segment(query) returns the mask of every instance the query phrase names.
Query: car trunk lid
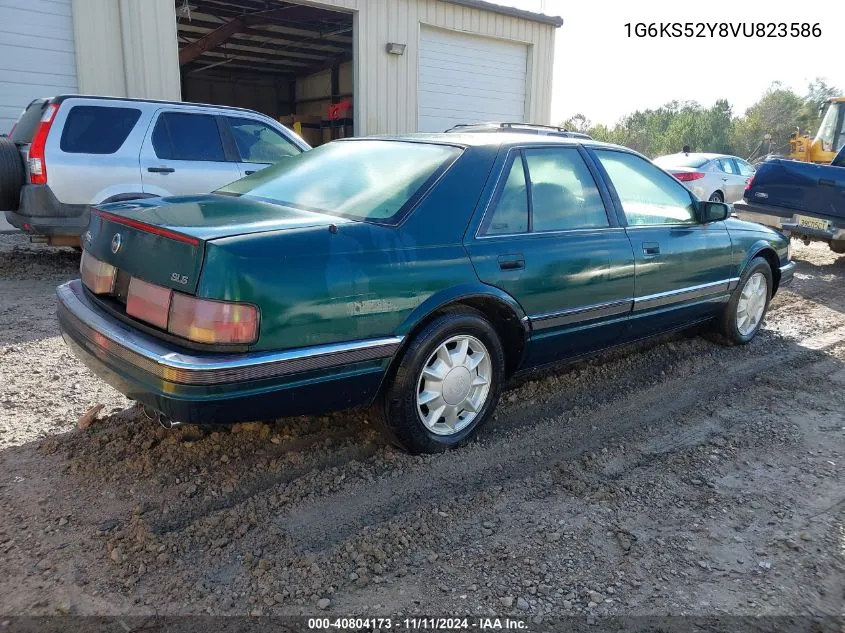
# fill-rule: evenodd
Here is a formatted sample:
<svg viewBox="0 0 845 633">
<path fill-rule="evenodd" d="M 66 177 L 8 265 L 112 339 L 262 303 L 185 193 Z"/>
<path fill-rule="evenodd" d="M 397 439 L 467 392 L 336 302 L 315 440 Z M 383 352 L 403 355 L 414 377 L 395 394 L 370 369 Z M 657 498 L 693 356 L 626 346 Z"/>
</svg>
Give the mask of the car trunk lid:
<svg viewBox="0 0 845 633">
<path fill-rule="evenodd" d="M 775 159 L 762 163 L 744 194 L 746 200 L 753 203 L 770 205 L 787 209 L 794 212 L 816 214 L 836 218 L 845 218 L 845 172 L 842 168 L 790 160 Z"/>
<path fill-rule="evenodd" d="M 83 237 L 84 246 L 94 257 L 117 267 L 119 280 L 134 276 L 152 283 L 190 294 L 195 293 L 202 267 L 206 243 L 216 239 L 269 231 L 302 229 L 348 222 L 344 219 L 248 198 L 209 194 L 210 195 L 144 199 L 105 205 L 94 209 L 88 231 Z"/>
</svg>

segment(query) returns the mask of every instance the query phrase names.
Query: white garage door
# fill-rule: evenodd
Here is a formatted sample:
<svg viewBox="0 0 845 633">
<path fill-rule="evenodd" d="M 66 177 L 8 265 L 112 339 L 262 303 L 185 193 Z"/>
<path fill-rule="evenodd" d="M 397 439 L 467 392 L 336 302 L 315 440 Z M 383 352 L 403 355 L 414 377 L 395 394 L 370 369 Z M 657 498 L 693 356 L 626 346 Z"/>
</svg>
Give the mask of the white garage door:
<svg viewBox="0 0 845 633">
<path fill-rule="evenodd" d="M 0 0 L 0 133 L 8 133 L 21 112 L 34 98 L 77 92 L 77 84 L 71 0 Z"/>
<path fill-rule="evenodd" d="M 419 95 L 418 130 L 425 132 L 441 132 L 456 124 L 489 121 L 523 122 L 525 117 L 525 104 L 527 69 L 527 45 L 426 27 L 422 27 L 419 60 Z"/>
</svg>

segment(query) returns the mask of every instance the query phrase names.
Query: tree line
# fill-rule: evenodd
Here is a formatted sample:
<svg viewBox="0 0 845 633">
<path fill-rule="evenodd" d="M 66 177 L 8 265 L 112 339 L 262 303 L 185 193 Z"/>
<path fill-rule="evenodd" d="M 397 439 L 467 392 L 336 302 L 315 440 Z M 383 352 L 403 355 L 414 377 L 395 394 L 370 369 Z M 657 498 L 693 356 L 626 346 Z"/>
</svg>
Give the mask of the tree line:
<svg viewBox="0 0 845 633">
<path fill-rule="evenodd" d="M 758 100 L 741 115 L 734 115 L 732 106 L 727 99 L 718 99 L 713 106 L 706 108 L 694 101 L 672 101 L 656 109 L 638 110 L 624 117 L 611 127 L 601 124 L 593 124 L 584 114 L 577 114 L 560 123 L 561 127 L 571 131 L 585 132 L 595 139 L 626 146 L 652 158 L 681 151 L 684 146 L 689 146 L 693 152 L 709 152 L 731 154 L 752 160 L 768 153 L 787 153 L 790 134 L 798 128 L 814 137 L 821 119 L 820 109 L 828 98 L 844 94 L 837 88 L 830 85 L 823 79 L 818 78 L 809 85 L 806 93 L 801 95 L 777 82 L 773 83 Z"/>
</svg>

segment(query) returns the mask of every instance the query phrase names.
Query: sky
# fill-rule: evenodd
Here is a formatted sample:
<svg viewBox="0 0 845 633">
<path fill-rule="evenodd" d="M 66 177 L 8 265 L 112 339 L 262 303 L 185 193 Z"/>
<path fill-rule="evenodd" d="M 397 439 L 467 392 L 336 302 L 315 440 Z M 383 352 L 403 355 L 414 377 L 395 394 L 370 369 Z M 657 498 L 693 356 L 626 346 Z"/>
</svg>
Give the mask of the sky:
<svg viewBox="0 0 845 633">
<path fill-rule="evenodd" d="M 842 60 L 845 31 L 845 0 L 811 0 L 793 1 L 755 0 L 495 0 L 499 3 L 562 17 L 565 24 L 557 31 L 553 81 L 552 122 L 556 124 L 576 113 L 582 113 L 594 123 L 613 124 L 624 115 L 638 109 L 654 108 L 673 100 L 694 100 L 707 107 L 722 97 L 732 103 L 734 114 L 742 114 L 776 80 L 804 95 L 808 83 L 818 76 L 845 91 L 845 65 Z M 818 24 L 822 34 L 817 38 L 662 38 L 628 38 L 625 24 L 672 22 L 749 24 L 762 22 Z"/>
</svg>

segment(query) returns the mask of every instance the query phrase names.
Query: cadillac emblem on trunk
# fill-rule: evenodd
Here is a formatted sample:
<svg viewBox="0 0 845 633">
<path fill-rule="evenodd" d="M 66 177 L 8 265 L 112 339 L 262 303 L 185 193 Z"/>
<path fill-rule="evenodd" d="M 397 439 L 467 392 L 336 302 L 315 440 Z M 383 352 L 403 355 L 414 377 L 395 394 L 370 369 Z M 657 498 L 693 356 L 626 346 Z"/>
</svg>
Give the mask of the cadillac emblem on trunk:
<svg viewBox="0 0 845 633">
<path fill-rule="evenodd" d="M 120 234 L 116 233 L 113 237 L 111 243 L 111 250 L 113 254 L 117 253 L 121 247 L 122 243 L 122 239 Z"/>
</svg>

